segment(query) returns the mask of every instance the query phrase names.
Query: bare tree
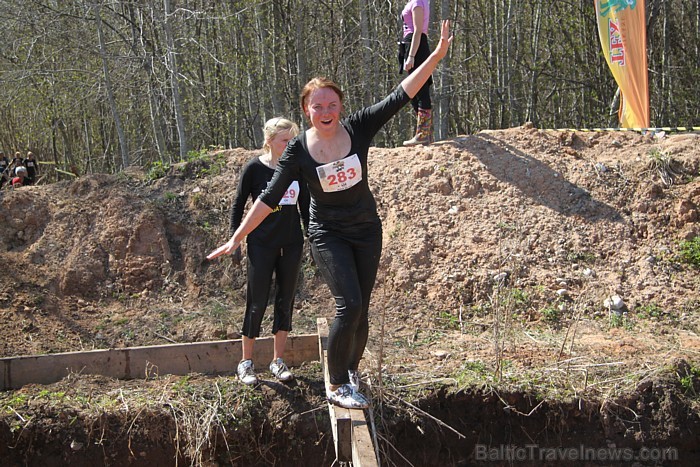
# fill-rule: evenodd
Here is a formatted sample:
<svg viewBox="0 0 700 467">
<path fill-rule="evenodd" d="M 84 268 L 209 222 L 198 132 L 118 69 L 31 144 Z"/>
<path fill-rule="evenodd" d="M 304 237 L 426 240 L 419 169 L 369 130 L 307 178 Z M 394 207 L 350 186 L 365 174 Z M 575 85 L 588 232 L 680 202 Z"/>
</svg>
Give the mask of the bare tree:
<svg viewBox="0 0 700 467">
<path fill-rule="evenodd" d="M 179 137 L 180 157 L 184 160 L 187 156 L 188 150 L 188 144 L 185 120 L 184 105 L 180 91 L 180 74 L 178 68 L 178 63 L 176 47 L 172 25 L 173 17 L 173 13 L 170 0 L 164 0 L 164 17 L 163 26 L 166 38 L 168 62 L 173 96 L 173 103 L 178 136 Z"/>
<path fill-rule="evenodd" d="M 102 27 L 101 4 L 97 2 L 94 6 L 95 16 L 99 47 L 99 51 L 102 63 L 105 87 L 109 104 L 115 124 L 116 130 L 118 135 L 122 164 L 123 168 L 130 166 L 128 143 L 122 127 L 121 120 L 114 97 L 110 75 L 110 70 L 108 65 L 105 41 Z"/>
</svg>

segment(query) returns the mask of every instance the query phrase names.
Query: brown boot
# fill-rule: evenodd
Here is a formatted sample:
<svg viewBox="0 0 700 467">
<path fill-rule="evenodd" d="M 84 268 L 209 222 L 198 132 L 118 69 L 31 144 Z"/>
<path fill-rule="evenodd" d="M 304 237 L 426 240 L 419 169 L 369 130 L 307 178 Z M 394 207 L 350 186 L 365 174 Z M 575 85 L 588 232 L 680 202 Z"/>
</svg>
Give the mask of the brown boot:
<svg viewBox="0 0 700 467">
<path fill-rule="evenodd" d="M 427 145 L 433 142 L 432 113 L 431 109 L 422 109 L 418 109 L 417 117 L 416 134 L 412 139 L 403 142 L 403 146 L 413 146 L 421 144 Z"/>
</svg>

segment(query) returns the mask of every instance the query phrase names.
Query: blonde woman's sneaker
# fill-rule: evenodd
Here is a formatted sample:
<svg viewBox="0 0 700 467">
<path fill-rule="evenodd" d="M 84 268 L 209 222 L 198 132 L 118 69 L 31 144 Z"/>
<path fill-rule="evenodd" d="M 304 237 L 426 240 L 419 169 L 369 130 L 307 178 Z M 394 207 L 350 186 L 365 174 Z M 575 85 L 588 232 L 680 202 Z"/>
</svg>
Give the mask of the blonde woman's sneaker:
<svg viewBox="0 0 700 467">
<path fill-rule="evenodd" d="M 348 370 L 350 385 L 354 391 L 358 392 L 360 385 L 360 379 L 359 372 L 355 370 Z"/>
<path fill-rule="evenodd" d="M 249 360 L 242 360 L 239 364 L 237 368 L 237 373 L 239 378 L 241 382 L 247 385 L 252 385 L 257 384 L 258 380 L 255 374 L 254 369 L 254 365 L 252 360 L 248 359 Z"/>
<path fill-rule="evenodd" d="M 327 388 L 326 391 L 328 401 L 333 404 L 344 408 L 353 409 L 365 409 L 369 407 L 369 401 L 360 393 L 353 390 L 350 384 L 343 384 L 333 391 Z"/>
<path fill-rule="evenodd" d="M 278 358 L 271 362 L 269 368 L 271 372 L 278 380 L 282 382 L 286 382 L 291 381 L 294 377 L 293 375 L 284 362 L 282 358 Z"/>
</svg>

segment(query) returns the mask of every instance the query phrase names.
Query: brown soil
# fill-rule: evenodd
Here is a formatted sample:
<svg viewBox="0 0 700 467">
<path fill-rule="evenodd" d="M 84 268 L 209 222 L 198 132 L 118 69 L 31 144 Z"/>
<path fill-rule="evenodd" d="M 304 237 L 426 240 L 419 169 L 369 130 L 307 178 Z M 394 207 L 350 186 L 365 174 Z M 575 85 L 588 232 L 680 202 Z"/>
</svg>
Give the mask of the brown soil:
<svg viewBox="0 0 700 467">
<path fill-rule="evenodd" d="M 372 149 L 369 178 L 384 222 L 384 250 L 371 310 L 371 335 L 363 368 L 371 385 L 381 449 L 390 465 L 472 465 L 478 443 L 578 447 L 672 447 L 680 451 L 680 465 L 691 465 L 699 455 L 700 279 L 697 267 L 681 260 L 680 245 L 700 236 L 700 135 L 692 134 L 653 136 L 631 133 L 544 132 L 527 126 L 460 137 L 419 148 Z M 27 187 L 0 193 L 0 329 L 0 356 L 237 338 L 244 305 L 245 268 L 225 259 L 207 263 L 204 256 L 227 238 L 228 213 L 239 169 L 256 151 L 228 150 L 172 167 L 166 176 L 153 180 L 137 167 L 116 175 L 94 175 L 46 186 Z M 186 381 L 189 389 L 213 395 L 225 386 L 256 401 L 243 424 L 219 423 L 200 452 L 178 436 L 186 413 L 161 405 L 145 409 L 95 408 L 95 400 L 105 394 L 133 403 L 134 393 L 181 390 L 182 379 L 164 376 L 144 381 L 115 381 L 79 374 L 53 385 L 29 387 L 1 394 L 0 457 L 15 465 L 47 464 L 172 465 L 176 462 L 239 464 L 329 465 L 333 458 L 319 368 L 312 363 L 296 370 L 300 376 L 292 388 L 266 381 L 257 392 L 241 387 L 234 378 L 194 376 Z M 294 333 L 314 332 L 317 316 L 333 317 L 333 300 L 310 260 L 305 259 L 296 305 Z M 246 445 L 235 451 L 235 440 L 256 439 L 257 454 L 247 454 Z M 617 313 L 604 303 L 616 295 L 625 303 Z M 90 396 L 89 409 L 75 401 Z"/>
</svg>

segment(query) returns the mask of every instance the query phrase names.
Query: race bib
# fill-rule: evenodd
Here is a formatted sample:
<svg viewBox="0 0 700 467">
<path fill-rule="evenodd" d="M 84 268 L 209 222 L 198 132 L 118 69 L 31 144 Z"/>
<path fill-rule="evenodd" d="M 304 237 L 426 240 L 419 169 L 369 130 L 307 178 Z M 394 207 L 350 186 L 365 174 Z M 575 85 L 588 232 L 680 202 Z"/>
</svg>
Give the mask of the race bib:
<svg viewBox="0 0 700 467">
<path fill-rule="evenodd" d="M 279 205 L 295 205 L 298 199 L 300 187 L 299 182 L 295 180 L 290 185 L 286 191 L 283 197 L 279 203 Z"/>
<path fill-rule="evenodd" d="M 362 167 L 357 153 L 351 156 L 321 166 L 316 169 L 323 192 L 334 192 L 346 190 L 354 186 L 362 180 Z"/>
</svg>

